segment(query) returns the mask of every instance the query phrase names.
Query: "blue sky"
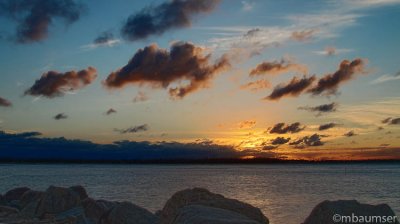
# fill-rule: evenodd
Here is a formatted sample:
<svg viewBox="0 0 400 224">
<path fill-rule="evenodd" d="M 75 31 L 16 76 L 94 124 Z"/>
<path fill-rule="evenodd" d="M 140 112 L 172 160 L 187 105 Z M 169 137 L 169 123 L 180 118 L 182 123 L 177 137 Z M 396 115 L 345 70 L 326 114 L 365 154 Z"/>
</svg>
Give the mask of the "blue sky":
<svg viewBox="0 0 400 224">
<path fill-rule="evenodd" d="M 47 37 L 20 44 L 15 37 L 18 25 L 31 8 L 17 12 L 17 20 L 5 13 L 10 9 L 4 6 L 2 10 L 0 33 L 0 66 L 2 70 L 0 77 L 0 97 L 9 101 L 13 106 L 0 106 L 0 127 L 8 133 L 39 131 L 45 137 L 61 137 L 88 140 L 98 143 L 111 143 L 118 140 L 191 142 L 201 139 L 211 140 L 217 144 L 232 145 L 239 150 L 252 149 L 263 151 L 268 145 L 275 153 L 287 155 L 293 153 L 297 159 L 317 154 L 322 150 L 329 149 L 329 157 L 338 148 L 395 148 L 400 146 L 400 129 L 396 122 L 400 109 L 399 74 L 400 0 L 380 0 L 300 1 L 207 0 L 211 8 L 197 12 L 188 12 L 190 24 L 171 26 L 166 29 L 132 41 L 120 32 L 128 18 L 164 4 L 172 4 L 172 1 L 118 1 L 91 0 L 81 2 L 83 6 L 79 11 L 80 18 L 66 24 L 65 18 L 54 16 L 49 24 Z M 139 82 L 129 82 L 121 88 L 109 88 L 103 83 L 111 73 L 119 71 L 139 50 L 154 44 L 168 52 L 181 41 L 196 46 L 203 56 L 209 54 L 208 64 L 212 64 L 224 57 L 228 58 L 229 67 L 211 74 L 211 78 L 198 82 L 199 86 L 181 99 L 172 99 L 168 92 L 169 88 L 183 86 L 192 80 L 187 75 L 172 81 L 167 88 L 155 87 L 145 78 Z M 345 60 L 352 61 L 359 58 L 363 63 L 362 68 L 348 79 L 338 84 L 335 93 L 311 95 L 306 88 L 300 93 L 285 95 L 277 100 L 262 100 L 277 88 L 286 85 L 293 77 L 316 76 L 309 89 L 325 76 L 336 72 L 341 62 Z M 97 78 L 88 84 L 65 92 L 60 96 L 50 98 L 43 95 L 23 95 L 45 72 L 54 71 L 61 73 L 84 70 L 91 66 L 97 70 Z M 291 141 L 315 134 L 319 135 L 324 144 L 301 151 L 289 145 Z M 249 76 L 249 72 L 263 62 L 288 65 L 292 68 L 281 72 L 266 71 L 254 77 Z M 301 132 L 276 134 L 268 133 L 268 129 L 279 123 L 291 124 L 299 121 L 305 128 Z M 337 110 L 330 113 L 311 112 L 297 108 L 334 103 L 338 105 Z M 252 91 L 242 85 L 264 79 L 265 86 Z M 144 125 L 148 126 L 147 130 L 125 134 L 116 131 Z M 113 35 L 104 44 L 97 44 L 93 41 L 105 32 Z M 270 143 L 278 137 L 291 138 L 288 143 L 276 146 Z M 335 122 L 335 127 L 324 132 L 318 131 L 318 125 Z M 54 116 L 61 113 L 65 114 L 67 119 L 54 120 Z M 395 121 L 391 124 L 380 122 L 389 117 Z M 105 114 L 111 107 L 117 112 L 109 115 Z M 349 137 L 343 135 L 353 130 L 356 135 Z M 175 1 L 199 4 L 204 1 Z M 297 66 L 307 67 L 307 72 L 300 71 Z M 79 2 L 66 0 L 74 5 Z M 8 0 L 0 0 L 6 5 Z"/>
</svg>

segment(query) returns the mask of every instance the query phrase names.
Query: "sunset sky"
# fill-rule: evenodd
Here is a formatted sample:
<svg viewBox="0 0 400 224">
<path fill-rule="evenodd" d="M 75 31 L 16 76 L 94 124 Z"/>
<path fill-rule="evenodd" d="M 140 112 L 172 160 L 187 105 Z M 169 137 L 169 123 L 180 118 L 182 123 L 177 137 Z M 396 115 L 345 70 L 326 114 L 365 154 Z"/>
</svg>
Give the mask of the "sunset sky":
<svg viewBox="0 0 400 224">
<path fill-rule="evenodd" d="M 29 148 L 30 144 L 46 147 L 49 141 L 72 141 L 86 143 L 111 146 L 115 141 L 138 142 L 149 145 L 180 144 L 190 151 L 194 147 L 227 147 L 242 156 L 260 156 L 296 159 L 376 159 L 400 158 L 400 0 L 313 0 L 309 1 L 235 0 L 169 0 L 139 1 L 119 0 L 111 2 L 104 0 L 76 1 L 71 0 L 0 0 L 0 131 L 0 148 Z"/>
</svg>

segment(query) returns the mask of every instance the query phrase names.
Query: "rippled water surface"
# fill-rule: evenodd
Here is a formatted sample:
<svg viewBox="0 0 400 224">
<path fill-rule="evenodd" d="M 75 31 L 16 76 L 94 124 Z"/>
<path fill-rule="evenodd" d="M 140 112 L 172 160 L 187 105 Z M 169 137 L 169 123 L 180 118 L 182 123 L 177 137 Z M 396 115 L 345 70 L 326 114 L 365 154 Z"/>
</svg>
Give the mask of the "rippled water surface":
<svg viewBox="0 0 400 224">
<path fill-rule="evenodd" d="M 85 186 L 92 197 L 118 201 L 127 200 L 153 211 L 161 209 L 166 200 L 176 191 L 192 187 L 203 187 L 226 196 L 250 203 L 255 206 L 261 208 L 272 224 L 289 223 L 287 224 L 301 223 L 308 215 L 314 206 L 323 200 L 356 199 L 361 202 L 374 204 L 387 203 L 393 208 L 396 214 L 400 215 L 400 164 L 357 164 L 281 165 L 70 165 L 33 165 L 8 164 L 0 166 L 0 192 L 4 192 L 14 187 L 21 186 L 28 186 L 35 189 L 44 190 L 49 185 L 67 186 L 79 184 Z"/>
</svg>

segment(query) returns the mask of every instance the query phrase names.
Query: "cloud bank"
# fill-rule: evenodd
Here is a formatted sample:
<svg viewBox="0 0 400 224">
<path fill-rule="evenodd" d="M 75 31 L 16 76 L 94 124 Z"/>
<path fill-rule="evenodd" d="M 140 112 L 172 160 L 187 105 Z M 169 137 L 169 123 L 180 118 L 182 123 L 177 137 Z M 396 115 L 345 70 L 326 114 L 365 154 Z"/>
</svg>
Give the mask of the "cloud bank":
<svg viewBox="0 0 400 224">
<path fill-rule="evenodd" d="M 187 143 L 171 142 L 158 142 L 152 143 L 148 142 L 118 141 L 111 144 L 97 144 L 89 141 L 75 140 L 71 140 L 63 138 L 40 138 L 41 133 L 37 132 L 15 133 L 8 133 L 0 130 L 0 159 L 17 160 L 70 160 L 77 161 L 81 160 L 94 161 L 106 160 L 107 161 L 132 161 L 186 159 L 196 159 L 239 158 L 249 155 L 254 155 L 267 157 L 273 154 L 267 153 L 247 151 L 237 151 L 231 146 L 219 145 L 211 141 L 199 141 Z"/>
</svg>

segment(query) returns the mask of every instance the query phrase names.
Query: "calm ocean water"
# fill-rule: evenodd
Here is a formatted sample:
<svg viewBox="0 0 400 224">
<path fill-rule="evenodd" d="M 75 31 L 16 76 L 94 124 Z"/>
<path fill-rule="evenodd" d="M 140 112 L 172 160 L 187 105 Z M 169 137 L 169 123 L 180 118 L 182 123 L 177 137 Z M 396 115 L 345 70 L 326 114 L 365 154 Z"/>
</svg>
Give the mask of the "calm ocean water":
<svg viewBox="0 0 400 224">
<path fill-rule="evenodd" d="M 28 186 L 35 189 L 44 190 L 49 185 L 67 186 L 80 184 L 86 187 L 91 197 L 121 201 L 127 200 L 153 211 L 160 209 L 171 195 L 179 190 L 194 187 L 203 187 L 220 194 L 246 202 L 260 208 L 273 224 L 286 223 L 290 224 L 301 223 L 308 215 L 316 204 L 324 200 L 356 199 L 361 202 L 374 204 L 387 203 L 393 208 L 396 214 L 400 216 L 400 164 L 357 164 L 283 165 L 70 165 L 42 165 L 0 164 L 0 193 L 18 186 Z"/>
</svg>

